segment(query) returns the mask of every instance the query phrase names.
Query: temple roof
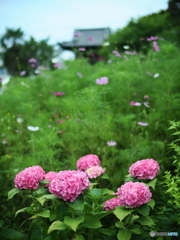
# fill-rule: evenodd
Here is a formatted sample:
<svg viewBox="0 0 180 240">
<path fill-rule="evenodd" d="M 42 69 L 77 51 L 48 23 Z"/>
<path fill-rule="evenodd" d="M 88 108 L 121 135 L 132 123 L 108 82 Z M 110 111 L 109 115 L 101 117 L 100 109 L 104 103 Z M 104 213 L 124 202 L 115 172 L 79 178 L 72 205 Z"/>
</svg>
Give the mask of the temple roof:
<svg viewBox="0 0 180 240">
<path fill-rule="evenodd" d="M 74 48 L 92 48 L 102 46 L 102 45 L 107 38 L 109 37 L 110 33 L 110 29 L 108 28 L 98 28 L 96 29 L 76 29 L 74 32 L 72 41 L 59 43 L 60 46 L 64 49 L 70 50 Z"/>
</svg>

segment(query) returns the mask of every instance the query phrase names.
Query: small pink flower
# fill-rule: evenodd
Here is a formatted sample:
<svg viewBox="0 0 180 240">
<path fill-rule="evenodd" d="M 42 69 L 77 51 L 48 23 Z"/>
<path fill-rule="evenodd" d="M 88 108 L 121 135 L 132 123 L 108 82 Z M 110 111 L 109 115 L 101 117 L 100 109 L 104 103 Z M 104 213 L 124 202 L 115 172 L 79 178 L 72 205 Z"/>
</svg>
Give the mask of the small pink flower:
<svg viewBox="0 0 180 240">
<path fill-rule="evenodd" d="M 107 211 L 115 209 L 115 207 L 120 206 L 122 206 L 119 196 L 118 197 L 117 193 L 112 194 L 115 195 L 117 195 L 117 197 L 111 199 L 103 203 L 105 211 L 106 210 Z"/>
<path fill-rule="evenodd" d="M 63 120 L 59 120 L 59 121 L 56 122 L 60 124 L 64 122 Z"/>
<path fill-rule="evenodd" d="M 118 57 L 122 57 L 122 55 L 116 50 L 115 50 L 111 52 L 113 53 L 113 54 Z"/>
<path fill-rule="evenodd" d="M 63 92 L 59 92 L 55 93 L 57 92 L 53 92 L 51 93 L 57 96 L 60 96 L 66 94 Z"/>
<path fill-rule="evenodd" d="M 31 64 L 31 67 L 35 68 L 37 66 L 35 64 Z"/>
<path fill-rule="evenodd" d="M 72 170 L 64 170 L 66 171 L 61 171 L 58 173 L 56 175 L 52 180 L 49 185 L 49 191 L 59 198 L 63 199 L 65 201 L 69 200 L 71 202 L 75 201 L 76 198 L 82 193 L 83 193 L 83 190 L 89 188 L 90 184 L 89 180 L 85 172 L 78 171 Z"/>
<path fill-rule="evenodd" d="M 140 122 L 136 123 L 141 126 L 145 126 L 150 125 L 148 123 Z"/>
<path fill-rule="evenodd" d="M 43 180 L 44 178 L 45 173 L 43 169 L 39 166 L 34 166 L 27 168 L 17 174 L 14 180 L 15 187 L 21 189 L 37 189 L 39 185 L 39 182 Z"/>
<path fill-rule="evenodd" d="M 79 51 L 86 51 L 86 48 L 79 48 Z"/>
<path fill-rule="evenodd" d="M 81 33 L 79 32 L 77 32 L 73 34 L 75 35 L 73 36 L 77 37 L 81 36 Z"/>
<path fill-rule="evenodd" d="M 131 208 L 139 207 L 140 206 L 150 201 L 152 196 L 152 194 L 150 191 L 149 187 L 144 184 L 145 183 L 137 182 L 133 182 L 129 181 L 131 182 L 127 182 L 119 188 L 117 193 L 120 199 L 120 202 L 122 206 L 127 206 Z"/>
<path fill-rule="evenodd" d="M 156 44 L 159 44 L 155 41 L 153 41 L 153 47 L 156 52 L 159 52 L 160 50 L 159 46 Z"/>
<path fill-rule="evenodd" d="M 158 37 L 154 37 L 152 36 L 149 38 L 147 38 L 147 41 L 153 41 L 158 39 Z"/>
<path fill-rule="evenodd" d="M 144 105 L 149 108 L 149 102 L 143 102 Z"/>
<path fill-rule="evenodd" d="M 81 171 L 86 171 L 88 167 L 89 168 L 93 166 L 98 166 L 100 165 L 100 161 L 98 156 L 96 155 L 91 154 L 87 155 L 79 159 L 76 164 L 77 169 Z"/>
<path fill-rule="evenodd" d="M 135 106 L 141 106 L 143 104 L 138 102 L 132 101 L 131 100 L 130 105 Z"/>
<path fill-rule="evenodd" d="M 106 77 L 101 77 L 100 79 L 96 79 L 96 83 L 100 85 L 106 85 L 108 82 L 108 78 Z"/>
<path fill-rule="evenodd" d="M 149 99 L 149 96 L 148 95 L 144 95 L 144 99 Z"/>
<path fill-rule="evenodd" d="M 44 176 L 44 180 L 48 180 L 50 182 L 54 179 L 57 174 L 57 172 L 49 171 L 51 172 L 46 173 Z M 50 184 L 45 184 L 44 187 L 48 187 L 49 185 Z"/>
<path fill-rule="evenodd" d="M 147 159 L 143 160 L 140 160 L 131 165 L 131 168 L 130 166 L 129 171 L 130 175 L 138 179 L 154 179 L 158 173 L 159 169 L 160 171 L 160 167 L 158 163 L 158 162 L 152 159 Z"/>
<path fill-rule="evenodd" d="M 88 39 L 91 43 L 93 40 L 92 36 L 88 36 Z"/>
<path fill-rule="evenodd" d="M 54 65 L 52 66 L 56 67 L 60 67 L 61 64 L 59 63 L 54 63 Z"/>
<path fill-rule="evenodd" d="M 115 146 L 117 143 L 114 141 L 108 141 L 107 144 L 109 146 Z"/>
<path fill-rule="evenodd" d="M 22 71 L 18 74 L 21 76 L 24 76 L 26 73 L 26 71 Z"/>
<path fill-rule="evenodd" d="M 103 174 L 105 171 L 105 169 L 100 166 L 95 166 L 91 167 L 86 169 L 88 170 L 85 171 L 89 178 L 96 178 Z"/>
<path fill-rule="evenodd" d="M 30 60 L 29 58 L 29 63 L 37 63 L 37 60 L 35 58 L 31 58 Z"/>
</svg>

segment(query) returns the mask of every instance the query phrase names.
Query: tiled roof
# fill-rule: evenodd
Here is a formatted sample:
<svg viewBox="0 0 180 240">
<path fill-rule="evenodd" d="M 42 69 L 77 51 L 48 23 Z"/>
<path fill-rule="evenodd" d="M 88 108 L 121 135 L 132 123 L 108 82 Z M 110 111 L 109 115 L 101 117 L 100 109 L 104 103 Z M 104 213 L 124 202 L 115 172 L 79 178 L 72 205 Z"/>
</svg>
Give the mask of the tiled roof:
<svg viewBox="0 0 180 240">
<path fill-rule="evenodd" d="M 108 28 L 98 28 L 96 29 L 76 29 L 74 33 L 73 40 L 69 42 L 65 42 L 59 43 L 62 48 L 66 49 L 82 47 L 94 47 L 101 46 L 105 40 L 109 37 L 110 33 L 110 29 Z"/>
</svg>

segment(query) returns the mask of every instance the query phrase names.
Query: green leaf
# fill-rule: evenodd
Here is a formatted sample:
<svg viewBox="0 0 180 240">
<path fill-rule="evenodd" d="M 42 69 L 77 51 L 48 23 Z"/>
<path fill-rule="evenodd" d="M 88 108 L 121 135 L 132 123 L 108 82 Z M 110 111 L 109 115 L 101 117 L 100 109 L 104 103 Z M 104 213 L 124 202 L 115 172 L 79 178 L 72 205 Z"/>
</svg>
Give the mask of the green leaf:
<svg viewBox="0 0 180 240">
<path fill-rule="evenodd" d="M 68 228 L 63 222 L 59 221 L 54 221 L 50 226 L 48 229 L 48 233 L 47 231 L 48 234 L 53 231 L 56 230 L 66 230 Z"/>
<path fill-rule="evenodd" d="M 145 205 L 142 205 L 136 208 L 137 211 L 144 216 L 148 216 L 150 211 L 150 207 L 148 205 L 144 204 Z"/>
<path fill-rule="evenodd" d="M 82 236 L 84 235 L 76 235 L 74 239 L 73 237 L 73 240 L 84 240 L 86 239 Z"/>
<path fill-rule="evenodd" d="M 103 195 L 108 194 L 113 194 L 114 192 L 113 191 L 106 188 L 103 188 L 101 191 Z"/>
<path fill-rule="evenodd" d="M 101 190 L 96 188 L 92 188 L 94 189 L 90 190 L 90 195 L 93 197 L 97 198 L 97 196 L 101 196 L 102 194 Z"/>
<path fill-rule="evenodd" d="M 124 229 L 125 228 L 125 224 L 122 222 L 119 221 L 115 223 L 115 225 L 117 228 Z"/>
<path fill-rule="evenodd" d="M 140 228 L 136 228 L 129 230 L 133 233 L 137 234 L 141 234 L 141 232 Z"/>
<path fill-rule="evenodd" d="M 57 197 L 53 194 L 46 194 L 40 197 L 38 197 L 36 198 L 39 203 L 43 206 L 44 202 L 48 199 L 57 199 Z"/>
<path fill-rule="evenodd" d="M 120 230 L 117 235 L 118 240 L 130 240 L 132 235 L 131 231 L 127 229 L 122 229 L 124 230 Z"/>
<path fill-rule="evenodd" d="M 154 221 L 148 216 L 144 216 L 140 217 L 137 221 L 138 222 L 142 225 L 146 225 L 149 226 L 154 225 Z"/>
<path fill-rule="evenodd" d="M 79 224 L 83 222 L 84 220 L 84 216 L 80 216 L 77 218 L 72 218 L 68 216 L 67 215 L 64 219 L 64 223 L 69 226 L 69 227 L 75 231 L 76 231 L 77 228 Z"/>
<path fill-rule="evenodd" d="M 106 179 L 110 179 L 109 175 L 107 173 L 103 173 L 105 174 L 101 175 L 101 178 Z"/>
<path fill-rule="evenodd" d="M 93 216 L 87 216 L 81 226 L 92 229 L 100 228 L 102 225 L 99 219 Z"/>
<path fill-rule="evenodd" d="M 32 208 L 30 207 L 25 207 L 25 208 L 18 210 L 15 214 L 15 218 L 17 215 L 18 214 L 21 212 L 30 212 Z"/>
<path fill-rule="evenodd" d="M 121 207 L 117 207 L 114 211 L 114 213 L 119 220 L 121 221 L 128 215 L 134 211 L 133 209 L 127 209 L 123 207 L 119 206 Z"/>
<path fill-rule="evenodd" d="M 49 184 L 51 182 L 45 179 L 39 183 L 44 184 Z"/>
<path fill-rule="evenodd" d="M 31 217 L 31 219 L 33 218 L 40 217 L 38 216 L 45 218 L 50 218 L 50 211 L 49 210 L 45 210 Z"/>
<path fill-rule="evenodd" d="M 147 205 L 148 205 L 153 209 L 155 205 L 155 201 L 152 199 L 151 198 L 150 202 L 147 203 Z"/>
<path fill-rule="evenodd" d="M 23 237 L 25 236 L 20 232 L 14 229 L 10 228 L 6 228 L 2 231 L 1 232 L 0 236 L 2 240 L 3 239 L 10 240 L 15 240 L 24 239 Z"/>
<path fill-rule="evenodd" d="M 155 189 L 155 185 L 156 185 L 157 178 L 155 178 L 148 183 L 146 183 L 146 185 L 153 188 L 154 189 Z"/>
<path fill-rule="evenodd" d="M 82 196 L 79 196 L 74 202 L 70 202 L 68 203 L 67 201 L 67 205 L 74 209 L 75 210 L 77 210 L 82 211 L 84 208 L 84 201 Z"/>
<path fill-rule="evenodd" d="M 8 200 L 12 198 L 15 194 L 19 193 L 21 190 L 17 188 L 13 188 L 15 189 L 11 189 L 8 193 Z"/>
<path fill-rule="evenodd" d="M 98 230 L 99 232 L 107 236 L 113 236 L 114 235 L 114 231 L 111 229 L 106 229 L 102 228 Z"/>
</svg>

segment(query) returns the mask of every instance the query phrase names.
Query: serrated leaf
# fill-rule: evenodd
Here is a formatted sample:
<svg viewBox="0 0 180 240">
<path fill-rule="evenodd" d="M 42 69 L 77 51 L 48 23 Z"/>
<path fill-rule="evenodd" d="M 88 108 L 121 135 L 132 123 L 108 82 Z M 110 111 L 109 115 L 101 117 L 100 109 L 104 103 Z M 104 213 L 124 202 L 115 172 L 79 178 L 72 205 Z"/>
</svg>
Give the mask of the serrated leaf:
<svg viewBox="0 0 180 240">
<path fill-rule="evenodd" d="M 48 229 L 48 233 L 47 231 L 48 234 L 53 231 L 56 230 L 65 230 L 69 227 L 67 226 L 62 222 L 60 221 L 54 221 L 50 226 Z"/>
<path fill-rule="evenodd" d="M 85 219 L 81 226 L 92 229 L 96 229 L 101 227 L 102 225 L 99 219 L 95 217 L 91 216 L 87 216 L 86 218 L 85 216 Z"/>
<path fill-rule="evenodd" d="M 17 215 L 18 214 L 21 212 L 30 212 L 31 208 L 32 207 L 25 207 L 25 208 L 18 210 L 15 214 L 15 218 Z"/>
<path fill-rule="evenodd" d="M 147 203 L 147 205 L 148 205 L 153 209 L 155 205 L 155 201 L 152 199 L 151 198 L 150 202 Z"/>
<path fill-rule="evenodd" d="M 121 221 L 128 215 L 134 211 L 133 209 L 127 209 L 123 207 L 119 206 L 121 207 L 117 207 L 114 211 L 114 213 L 119 220 Z"/>
<path fill-rule="evenodd" d="M 41 217 L 46 218 L 50 218 L 50 211 L 49 210 L 45 210 L 31 217 L 32 218 Z"/>
<path fill-rule="evenodd" d="M 84 220 L 84 216 L 81 216 L 77 218 L 72 218 L 68 216 L 67 215 L 64 219 L 64 223 L 69 226 L 69 227 L 75 231 L 76 231 L 76 230 L 80 223 L 82 223 Z"/>
<path fill-rule="evenodd" d="M 155 185 L 156 185 L 157 178 L 155 178 L 148 183 L 146 183 L 146 185 L 153 188 L 154 189 L 155 189 Z"/>
<path fill-rule="evenodd" d="M 8 193 L 8 200 L 12 198 L 15 194 L 19 193 L 21 190 L 17 188 L 13 188 L 15 189 L 11 189 Z"/>
<path fill-rule="evenodd" d="M 131 231 L 127 229 L 122 229 L 124 230 L 120 230 L 117 235 L 118 240 L 130 240 L 132 235 Z"/>
<path fill-rule="evenodd" d="M 154 221 L 148 216 L 143 216 L 141 217 L 136 221 L 143 225 L 145 225 L 149 226 L 154 225 Z"/>
<path fill-rule="evenodd" d="M 149 206 L 145 204 L 146 205 L 142 205 L 136 208 L 137 211 L 144 216 L 148 216 L 150 211 L 150 207 Z"/>
</svg>

